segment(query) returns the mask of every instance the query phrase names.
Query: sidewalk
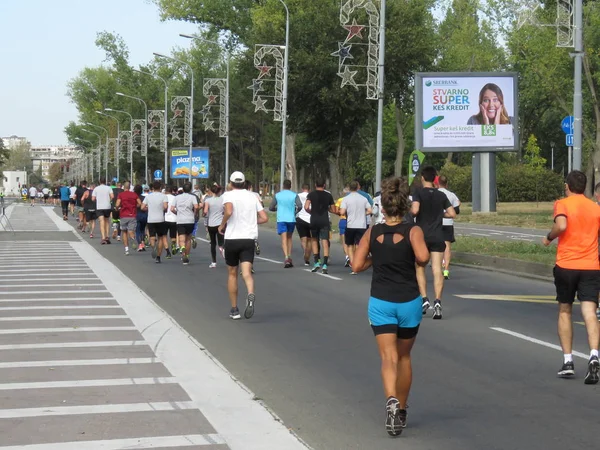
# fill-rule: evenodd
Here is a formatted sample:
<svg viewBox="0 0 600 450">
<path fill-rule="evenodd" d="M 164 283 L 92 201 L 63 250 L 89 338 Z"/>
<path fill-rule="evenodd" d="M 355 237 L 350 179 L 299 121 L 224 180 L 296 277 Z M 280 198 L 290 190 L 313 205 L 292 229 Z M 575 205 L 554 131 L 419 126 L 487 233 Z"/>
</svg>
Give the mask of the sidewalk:
<svg viewBox="0 0 600 450">
<path fill-rule="evenodd" d="M 0 232 L 0 401 L 0 450 L 32 449 L 63 450 L 143 448 L 232 449 L 306 449 L 303 444 L 241 385 L 197 342 L 182 329 L 129 279 L 90 245 L 82 240 L 49 208 L 17 205 L 9 217 L 18 234 Z M 53 239 L 60 232 L 64 239 Z M 39 230 L 31 234 L 21 230 Z"/>
</svg>

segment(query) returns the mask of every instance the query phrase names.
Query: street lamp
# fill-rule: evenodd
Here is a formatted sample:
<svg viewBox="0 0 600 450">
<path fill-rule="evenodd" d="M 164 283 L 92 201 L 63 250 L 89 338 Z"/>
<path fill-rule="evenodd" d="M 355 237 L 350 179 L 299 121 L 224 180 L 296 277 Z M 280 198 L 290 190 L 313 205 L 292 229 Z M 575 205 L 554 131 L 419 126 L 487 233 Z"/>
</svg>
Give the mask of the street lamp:
<svg viewBox="0 0 600 450">
<path fill-rule="evenodd" d="M 101 141 L 101 135 L 93 131 L 83 128 L 82 127 L 82 131 L 92 134 L 96 135 L 98 138 L 98 164 L 98 176 L 100 179 L 101 175 L 100 153 Z M 93 169 L 92 171 L 92 177 L 93 175 Z"/>
<path fill-rule="evenodd" d="M 280 190 L 283 190 L 283 183 L 285 176 L 286 139 L 287 127 L 287 111 L 288 89 L 289 59 L 289 49 L 290 19 L 289 10 L 287 5 L 283 0 L 279 0 L 286 10 L 286 33 L 285 42 L 284 65 L 284 84 L 283 88 L 282 111 L 283 116 L 282 119 L 282 141 L 281 145 Z"/>
<path fill-rule="evenodd" d="M 104 108 L 104 111 L 119 113 L 127 114 L 129 117 L 132 122 L 133 118 L 131 114 L 126 111 L 113 109 L 111 108 Z M 131 155 L 130 168 L 130 178 L 133 183 L 133 151 Z M 130 131 L 132 131 L 131 121 L 130 123 Z M 120 137 L 119 135 L 119 139 L 120 141 Z"/>
<path fill-rule="evenodd" d="M 89 122 L 85 122 L 85 125 L 91 126 L 100 129 L 104 130 L 106 134 L 106 141 L 105 158 L 104 163 L 105 173 L 105 177 L 108 182 L 108 144 L 109 134 L 107 129 Z"/>
<path fill-rule="evenodd" d="M 229 50 L 225 47 L 226 57 L 226 100 L 227 98 L 226 107 L 226 134 L 225 157 L 225 180 L 227 180 L 229 173 L 230 139 L 230 57 L 231 55 Z M 197 36 L 184 34 L 180 34 L 181 37 L 213 44 L 222 47 L 219 42 L 206 39 Z"/>
<path fill-rule="evenodd" d="M 164 145 L 165 157 L 164 166 L 165 170 L 164 174 L 165 184 L 169 183 L 168 182 L 168 140 L 167 136 L 168 100 L 168 87 L 167 83 L 165 79 L 157 75 L 150 72 L 147 72 L 136 69 L 132 69 L 139 73 L 155 77 L 163 82 L 165 86 L 164 96 L 165 100 L 164 119 Z"/>
<path fill-rule="evenodd" d="M 142 99 L 138 97 L 131 96 L 117 91 L 116 95 L 117 95 L 136 100 L 140 102 L 144 105 L 145 109 L 145 119 L 146 132 L 144 135 L 146 139 L 143 145 L 145 148 L 145 172 L 144 179 L 148 180 L 148 159 L 147 136 L 147 128 L 148 114 L 148 110 L 146 102 Z"/>
<path fill-rule="evenodd" d="M 162 54 L 154 52 L 154 55 L 158 57 L 168 59 L 179 63 L 185 66 L 189 69 L 191 77 L 191 88 L 190 105 L 190 109 L 189 113 L 190 115 L 189 138 L 189 182 L 192 183 L 192 150 L 193 128 L 193 124 L 194 104 L 193 100 L 194 96 L 194 76 L 193 69 L 190 64 L 178 59 Z"/>
<path fill-rule="evenodd" d="M 550 141 L 551 151 L 551 170 L 554 171 L 554 153 L 555 143 L 553 140 L 551 143 Z"/>
<path fill-rule="evenodd" d="M 119 162 L 120 154 L 120 145 L 119 141 L 120 131 L 120 125 L 119 120 L 115 117 L 100 111 L 96 111 L 96 113 L 103 116 L 108 117 L 116 121 L 117 126 L 117 130 L 116 149 L 115 161 L 117 172 L 117 180 L 120 180 L 120 160 Z"/>
</svg>

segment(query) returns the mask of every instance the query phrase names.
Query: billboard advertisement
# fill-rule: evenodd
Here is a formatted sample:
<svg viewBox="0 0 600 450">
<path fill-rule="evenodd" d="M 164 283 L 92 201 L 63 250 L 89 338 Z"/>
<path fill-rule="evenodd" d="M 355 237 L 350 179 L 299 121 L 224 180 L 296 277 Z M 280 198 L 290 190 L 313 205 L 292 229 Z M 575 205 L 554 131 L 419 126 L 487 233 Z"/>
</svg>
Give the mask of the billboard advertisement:
<svg viewBox="0 0 600 450">
<path fill-rule="evenodd" d="M 173 149 L 171 152 L 171 162 L 170 167 L 172 179 L 188 179 L 190 174 L 190 168 L 189 149 Z M 208 179 L 210 171 L 209 158 L 209 148 L 193 148 L 192 153 L 193 157 L 191 167 L 192 178 L 199 179 Z"/>
<path fill-rule="evenodd" d="M 415 78 L 416 86 L 415 131 L 417 148 L 426 152 L 489 151 L 515 151 L 518 144 L 518 128 L 517 75 L 513 73 L 418 73 Z"/>
</svg>

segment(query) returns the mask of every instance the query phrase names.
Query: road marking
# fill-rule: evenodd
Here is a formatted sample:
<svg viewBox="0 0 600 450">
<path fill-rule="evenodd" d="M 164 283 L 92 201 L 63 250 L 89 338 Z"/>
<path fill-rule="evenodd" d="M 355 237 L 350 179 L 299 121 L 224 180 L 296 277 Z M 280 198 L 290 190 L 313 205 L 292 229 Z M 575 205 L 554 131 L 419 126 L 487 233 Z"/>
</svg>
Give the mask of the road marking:
<svg viewBox="0 0 600 450">
<path fill-rule="evenodd" d="M 63 348 L 82 348 L 105 347 L 117 347 L 140 346 L 149 346 L 148 342 L 141 340 L 136 340 L 132 341 L 103 341 L 81 342 L 51 343 L 20 344 L 0 345 L 0 350 L 42 349 Z"/>
<path fill-rule="evenodd" d="M 271 259 L 257 256 L 256 259 L 257 259 L 268 262 L 276 264 L 281 264 L 281 261 L 278 261 Z"/>
<path fill-rule="evenodd" d="M 19 270 L 22 271 L 29 271 L 38 272 L 42 271 L 46 272 L 47 271 L 51 271 L 52 269 L 43 268 L 31 269 L 31 264 L 2 264 L 0 267 L 3 271 L 11 268 L 16 269 L 29 269 L 29 270 Z M 82 270 L 90 270 L 86 267 L 82 269 L 82 264 L 61 264 L 59 270 L 70 268 L 69 269 L 73 268 L 74 269 L 80 268 Z M 83 260 L 80 261 L 83 263 Z"/>
<path fill-rule="evenodd" d="M 204 435 L 185 435 L 133 438 L 123 439 L 98 440 L 90 441 L 65 442 L 53 444 L 36 444 L 0 447 L 4 450 L 79 450 L 83 449 L 88 450 L 109 450 L 153 448 L 172 448 L 181 447 L 217 445 L 227 443 L 223 437 L 217 434 L 208 434 Z"/>
<path fill-rule="evenodd" d="M 63 283 L 55 284 L 33 284 L 29 284 L 15 285 L 7 285 L 3 286 L 8 289 L 9 288 L 13 288 L 36 287 L 61 287 L 59 288 L 68 287 L 66 288 L 73 287 L 83 286 L 81 285 L 83 284 L 75 283 L 61 284 Z M 96 286 L 103 286 L 102 282 L 92 282 L 95 280 L 90 280 L 89 279 L 90 283 L 85 283 L 85 287 Z M 17 290 L 13 292 L 18 292 Z"/>
<path fill-rule="evenodd" d="M 150 357 L 148 358 L 120 358 L 106 359 L 84 360 L 62 360 L 40 361 L 28 361 L 6 362 L 0 362 L 0 369 L 5 368 L 22 368 L 45 367 L 56 367 L 79 366 L 115 365 L 146 364 L 160 363 L 157 357 Z"/>
<path fill-rule="evenodd" d="M 21 317 L 17 316 L 13 317 L 0 317 L 0 322 L 23 321 L 36 321 L 59 320 L 88 320 L 111 319 L 116 319 L 121 320 L 129 318 L 124 313 L 121 315 L 100 315 L 66 316 L 51 316 Z"/>
<path fill-rule="evenodd" d="M 314 274 L 331 279 L 338 281 L 343 281 L 343 279 L 327 274 L 320 273 L 318 272 L 314 272 Z M 310 269 L 304 269 L 304 271 L 311 273 L 312 273 L 312 270 Z"/>
<path fill-rule="evenodd" d="M 490 327 L 490 329 L 524 340 L 546 347 L 562 352 L 562 348 L 558 345 L 527 336 L 519 333 L 508 330 L 502 328 Z M 589 359 L 589 355 L 576 351 L 572 351 L 573 355 L 581 358 L 587 360 Z"/>
<path fill-rule="evenodd" d="M 554 304 L 556 303 L 555 296 L 547 296 L 541 295 L 537 296 L 525 295 L 489 295 L 454 294 L 455 297 L 466 299 L 481 300 L 504 301 L 512 302 L 531 303 Z"/>
<path fill-rule="evenodd" d="M 186 401 L 184 402 L 151 402 L 145 403 L 115 404 L 49 407 L 8 409 L 0 409 L 0 419 L 35 417 L 40 417 L 91 414 L 101 414 L 156 411 L 172 411 L 198 409 L 196 403 L 192 401 Z"/>
<path fill-rule="evenodd" d="M 49 302 L 54 301 L 61 302 L 65 302 L 65 306 L 34 306 L 12 307 L 0 307 L 1 310 L 50 309 L 95 308 L 113 308 L 119 306 L 115 299 L 111 296 L 107 296 L 105 297 L 68 297 L 46 298 L 16 298 L 0 299 L 0 306 L 2 303 L 21 302 Z M 69 302 L 74 301 L 87 301 L 92 302 L 99 300 L 110 300 L 115 302 L 115 305 L 69 305 Z"/>
<path fill-rule="evenodd" d="M 23 273 L 34 272 L 38 273 L 42 272 L 45 274 L 57 274 L 61 272 L 72 273 L 80 272 L 93 273 L 90 268 L 81 265 L 73 266 L 65 266 L 61 264 L 59 267 L 50 267 L 38 268 L 34 269 L 28 268 L 20 269 L 13 265 L 9 266 L 9 268 L 3 269 L 3 273 L 8 273 L 12 272 Z M 30 265 L 26 266 L 16 266 L 19 267 L 30 267 Z M 64 267 L 73 267 L 69 269 Z"/>
<path fill-rule="evenodd" d="M 0 335 L 13 334 L 47 333 L 79 332 L 87 332 L 110 331 L 128 331 L 137 330 L 135 326 L 114 326 L 112 327 L 81 327 L 59 328 L 44 328 L 22 329 L 0 330 Z"/>
<path fill-rule="evenodd" d="M 99 279 L 91 272 L 88 273 L 76 274 L 69 274 L 69 277 L 64 278 L 58 278 L 50 274 L 46 275 L 38 274 L 35 278 L 25 277 L 29 281 L 59 281 L 86 280 L 95 281 Z M 0 278 L 4 278 L 2 281 L 23 281 L 24 278 L 23 275 L 17 277 L 17 274 L 0 274 Z M 68 273 L 63 274 L 58 274 L 59 277 L 62 275 L 67 275 Z"/>
<path fill-rule="evenodd" d="M 74 290 L 69 290 L 35 291 L 0 291 L 0 295 L 28 294 L 46 294 L 50 293 L 55 294 L 68 294 L 73 293 L 77 294 L 92 293 L 109 293 L 106 289 L 95 290 L 79 289 Z M 61 300 L 58 297 L 57 300 Z"/>
<path fill-rule="evenodd" d="M 470 235 L 474 236 L 478 236 L 489 237 L 489 234 L 477 233 L 470 233 Z"/>
</svg>

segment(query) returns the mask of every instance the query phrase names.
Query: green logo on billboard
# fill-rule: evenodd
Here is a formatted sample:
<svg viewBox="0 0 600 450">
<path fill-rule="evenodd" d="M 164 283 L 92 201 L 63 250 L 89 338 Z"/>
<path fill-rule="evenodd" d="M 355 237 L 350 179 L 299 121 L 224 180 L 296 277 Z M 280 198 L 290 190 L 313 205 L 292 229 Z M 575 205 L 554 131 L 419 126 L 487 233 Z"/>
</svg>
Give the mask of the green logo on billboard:
<svg viewBox="0 0 600 450">
<path fill-rule="evenodd" d="M 492 137 L 496 136 L 496 125 L 482 125 L 482 136 L 487 137 Z"/>
<path fill-rule="evenodd" d="M 428 80 L 428 81 L 425 82 L 425 85 L 428 87 L 432 85 L 432 82 Z"/>
</svg>

